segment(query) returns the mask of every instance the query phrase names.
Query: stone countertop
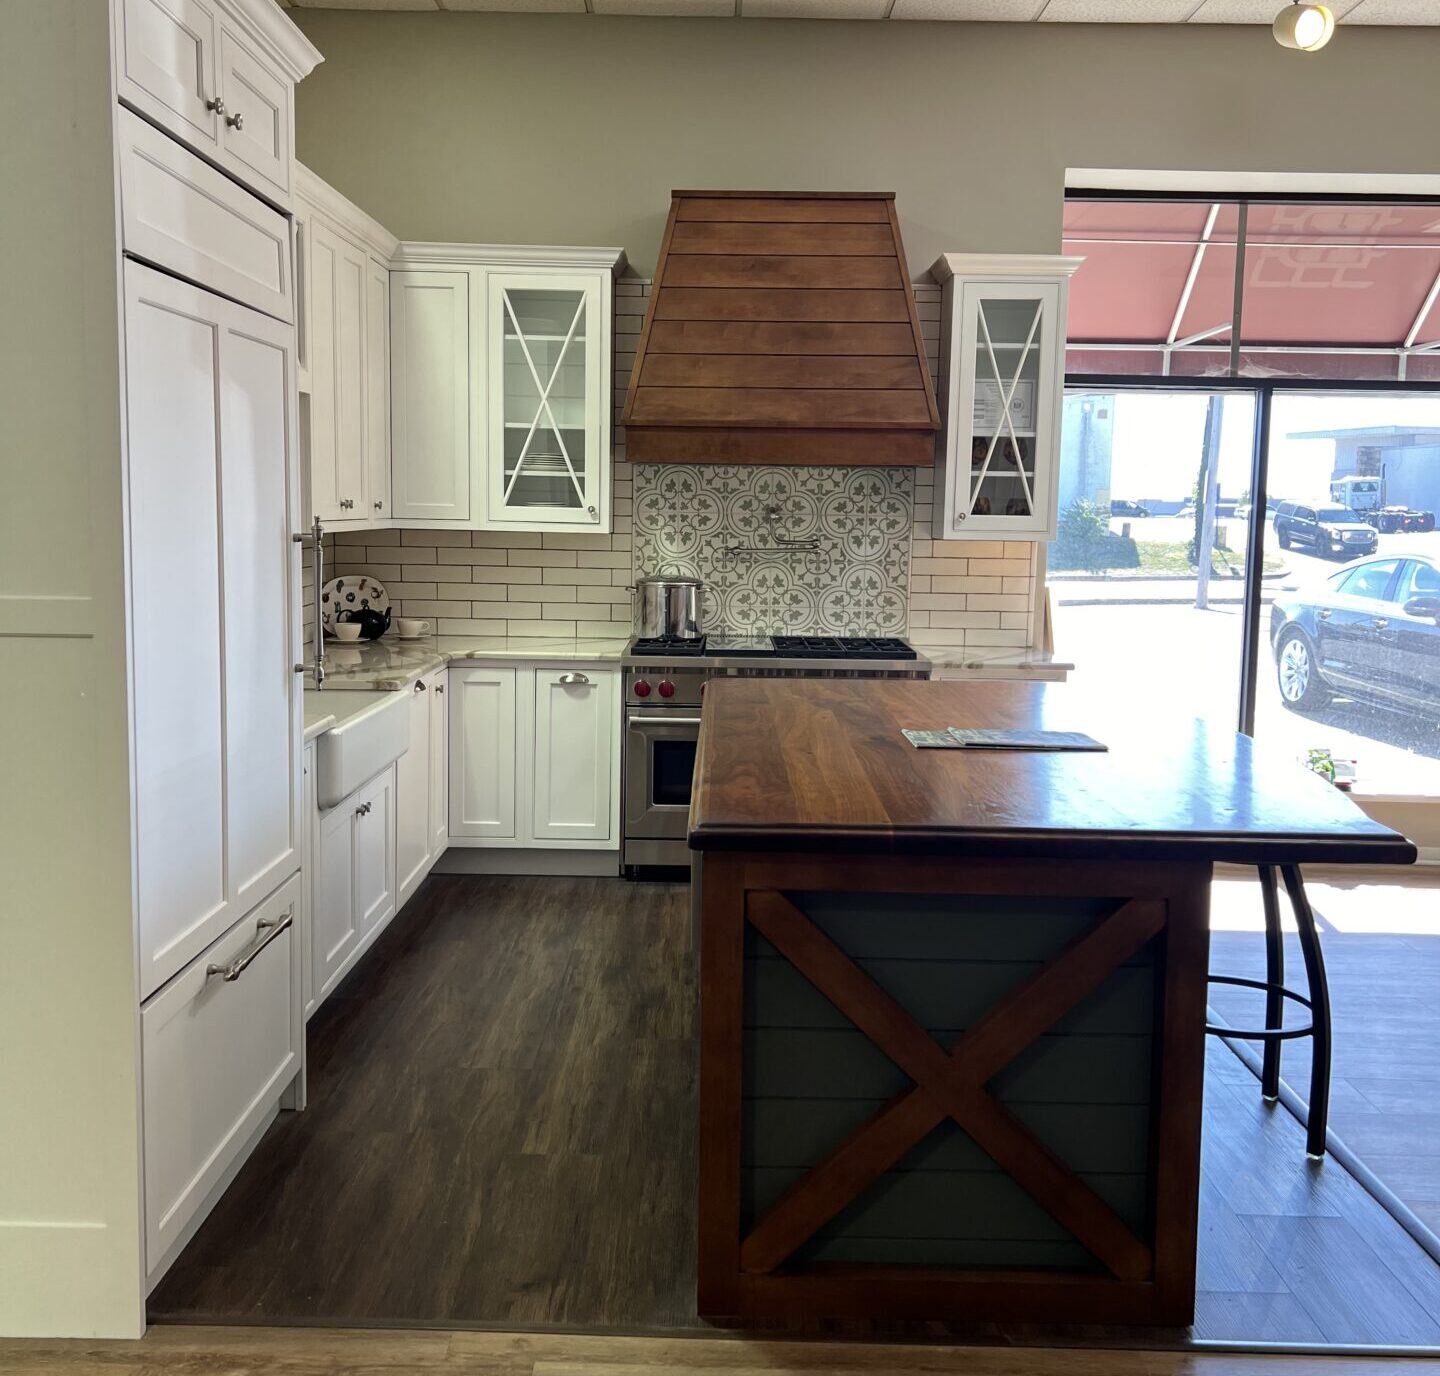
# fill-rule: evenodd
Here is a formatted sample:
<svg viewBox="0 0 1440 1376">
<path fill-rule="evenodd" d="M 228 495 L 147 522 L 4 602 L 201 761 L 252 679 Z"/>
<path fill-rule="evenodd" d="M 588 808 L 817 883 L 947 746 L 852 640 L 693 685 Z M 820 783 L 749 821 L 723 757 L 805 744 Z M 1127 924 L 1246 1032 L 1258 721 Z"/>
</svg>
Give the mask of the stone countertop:
<svg viewBox="0 0 1440 1376">
<path fill-rule="evenodd" d="M 1004 647 L 962 646 L 928 643 L 918 635 L 910 639 L 918 653 L 930 661 L 933 668 L 959 668 L 1000 671 L 1016 669 L 1027 670 L 1043 669 L 1069 671 L 1075 668 L 1074 662 L 1057 656 L 1051 652 L 1033 647 Z"/>
<path fill-rule="evenodd" d="M 494 636 L 444 636 L 402 640 L 392 636 L 353 645 L 327 640 L 325 688 L 317 695 L 312 687 L 307 692 L 307 699 L 337 691 L 395 691 L 406 688 L 422 675 L 459 660 L 503 660 L 560 662 L 617 663 L 630 638 L 628 632 L 611 638 L 525 638 Z"/>
</svg>

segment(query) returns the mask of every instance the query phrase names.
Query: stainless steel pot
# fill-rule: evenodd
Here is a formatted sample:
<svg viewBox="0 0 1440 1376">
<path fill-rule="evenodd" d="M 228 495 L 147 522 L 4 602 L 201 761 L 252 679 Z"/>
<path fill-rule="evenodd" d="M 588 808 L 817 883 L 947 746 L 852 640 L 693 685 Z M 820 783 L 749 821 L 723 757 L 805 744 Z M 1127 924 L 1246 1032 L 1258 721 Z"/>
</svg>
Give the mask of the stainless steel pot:
<svg viewBox="0 0 1440 1376">
<path fill-rule="evenodd" d="M 680 575 L 655 574 L 639 579 L 634 586 L 635 600 L 635 628 L 637 636 L 644 638 L 666 637 L 682 639 L 694 639 L 700 637 L 700 603 L 704 585 L 702 579 Z"/>
</svg>

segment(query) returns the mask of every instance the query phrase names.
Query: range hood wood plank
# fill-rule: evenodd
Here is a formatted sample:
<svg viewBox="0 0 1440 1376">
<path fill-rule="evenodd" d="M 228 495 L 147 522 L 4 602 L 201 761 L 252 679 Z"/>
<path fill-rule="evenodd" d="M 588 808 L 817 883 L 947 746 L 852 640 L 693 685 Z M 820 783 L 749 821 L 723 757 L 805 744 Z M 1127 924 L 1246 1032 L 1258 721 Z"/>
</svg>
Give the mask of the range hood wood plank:
<svg viewBox="0 0 1440 1376">
<path fill-rule="evenodd" d="M 825 321 L 833 323 L 905 322 L 909 320 L 906 291 L 869 290 L 709 288 L 676 287 L 667 289 L 654 305 L 654 319 L 793 321 Z"/>
<path fill-rule="evenodd" d="M 932 433 L 922 390 L 835 388 L 798 389 L 714 387 L 642 388 L 636 409 L 636 421 L 642 424 L 699 424 L 747 426 L 836 426 L 888 428 L 914 426 Z"/>
<path fill-rule="evenodd" d="M 671 252 L 689 254 L 756 254 L 853 256 L 894 255 L 895 247 L 890 227 L 884 224 L 826 223 L 823 235 L 811 223 L 744 223 L 683 221 L 676 224 L 671 243 Z"/>
<path fill-rule="evenodd" d="M 711 354 L 660 354 L 652 351 L 645 361 L 641 382 L 644 387 L 818 388 L 878 388 L 923 390 L 924 381 L 915 358 L 902 355 L 842 356 Z"/>
<path fill-rule="evenodd" d="M 713 192 L 691 197 L 682 192 L 673 194 L 682 198 L 678 218 L 682 221 L 749 223 L 853 223 L 884 224 L 888 219 L 883 200 L 870 197 L 830 198 L 820 199 L 807 195 L 761 196 L 745 193 L 739 196 L 722 197 Z"/>
<path fill-rule="evenodd" d="M 629 456 L 633 461 L 931 464 L 939 419 L 923 339 L 893 206 L 893 193 L 675 193 L 623 411 Z"/>
<path fill-rule="evenodd" d="M 673 287 L 703 287 L 880 289 L 901 290 L 903 285 L 895 256 L 809 256 L 688 254 L 672 253 L 667 260 L 666 282 Z"/>
<path fill-rule="evenodd" d="M 650 427 L 636 431 L 628 441 L 628 459 L 635 463 L 671 463 L 778 464 L 804 466 L 860 466 L 919 467 L 934 464 L 935 436 L 921 431 L 745 429 L 741 428 L 714 429 Z"/>
<path fill-rule="evenodd" d="M 905 323 L 823 322 L 731 322 L 697 321 L 655 321 L 650 333 L 647 354 L 748 354 L 760 356 L 806 355 L 865 356 L 915 356 L 911 326 Z"/>
</svg>

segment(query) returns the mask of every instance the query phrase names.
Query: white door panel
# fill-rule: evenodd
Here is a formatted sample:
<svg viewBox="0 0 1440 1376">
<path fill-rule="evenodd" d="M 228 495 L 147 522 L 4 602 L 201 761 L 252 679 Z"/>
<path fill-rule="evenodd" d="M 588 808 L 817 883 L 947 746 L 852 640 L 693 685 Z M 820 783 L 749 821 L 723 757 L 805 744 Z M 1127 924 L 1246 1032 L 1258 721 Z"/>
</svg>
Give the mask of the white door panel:
<svg viewBox="0 0 1440 1376">
<path fill-rule="evenodd" d="M 511 839 L 516 838 L 516 759 L 517 753 L 516 670 L 508 667 L 452 669 L 449 676 L 451 754 L 449 827 L 451 835 Z"/>
</svg>

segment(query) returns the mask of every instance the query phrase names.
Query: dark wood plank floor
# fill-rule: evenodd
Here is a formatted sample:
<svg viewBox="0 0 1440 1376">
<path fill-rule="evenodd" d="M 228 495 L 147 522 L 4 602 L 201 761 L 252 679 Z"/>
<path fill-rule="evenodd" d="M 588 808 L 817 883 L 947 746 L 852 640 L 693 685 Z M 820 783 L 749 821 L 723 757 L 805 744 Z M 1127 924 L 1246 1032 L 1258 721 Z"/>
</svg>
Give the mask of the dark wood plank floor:
<svg viewBox="0 0 1440 1376">
<path fill-rule="evenodd" d="M 1330 1125 L 1346 1144 L 1434 1232 L 1440 1234 L 1440 1020 L 1440 875 L 1419 871 L 1407 875 L 1367 874 L 1354 878 L 1310 877 L 1306 889 L 1317 912 L 1328 970 L 1335 1024 Z M 1215 887 L 1211 969 L 1263 978 L 1263 946 L 1258 934 L 1261 915 L 1258 885 L 1248 881 L 1222 879 Z M 1214 986 L 1211 1004 L 1232 1025 L 1252 1025 L 1264 1016 L 1260 996 Z M 1285 1048 L 1283 1078 L 1308 1102 L 1309 1043 L 1299 1040 Z M 1286 942 L 1288 983 L 1303 992 L 1305 983 L 1298 942 L 1292 931 Z M 1297 1007 L 1287 1014 L 1302 1022 L 1308 1015 Z M 1282 896 L 1282 914 L 1289 925 L 1289 912 Z"/>
<path fill-rule="evenodd" d="M 280 1119 L 151 1301 L 155 1320 L 470 1325 L 682 1332 L 702 1329 L 694 1313 L 695 995 L 686 887 L 591 879 L 435 877 L 429 879 L 365 962 L 311 1023 L 311 1109 Z M 1262 1107 L 1253 1076 L 1218 1043 L 1208 1065 L 1198 1338 L 1440 1344 L 1440 1270 L 1336 1164 L 1306 1166 L 1301 1129 L 1285 1111 Z M 983 1341 L 1035 1341 L 1045 1334 L 977 1326 L 944 1331 Z M 1185 1333 L 1130 1333 L 1124 1339 L 1174 1343 Z M 1096 1342 L 1122 1337 L 1098 1329 L 1077 1336 Z"/>
</svg>

